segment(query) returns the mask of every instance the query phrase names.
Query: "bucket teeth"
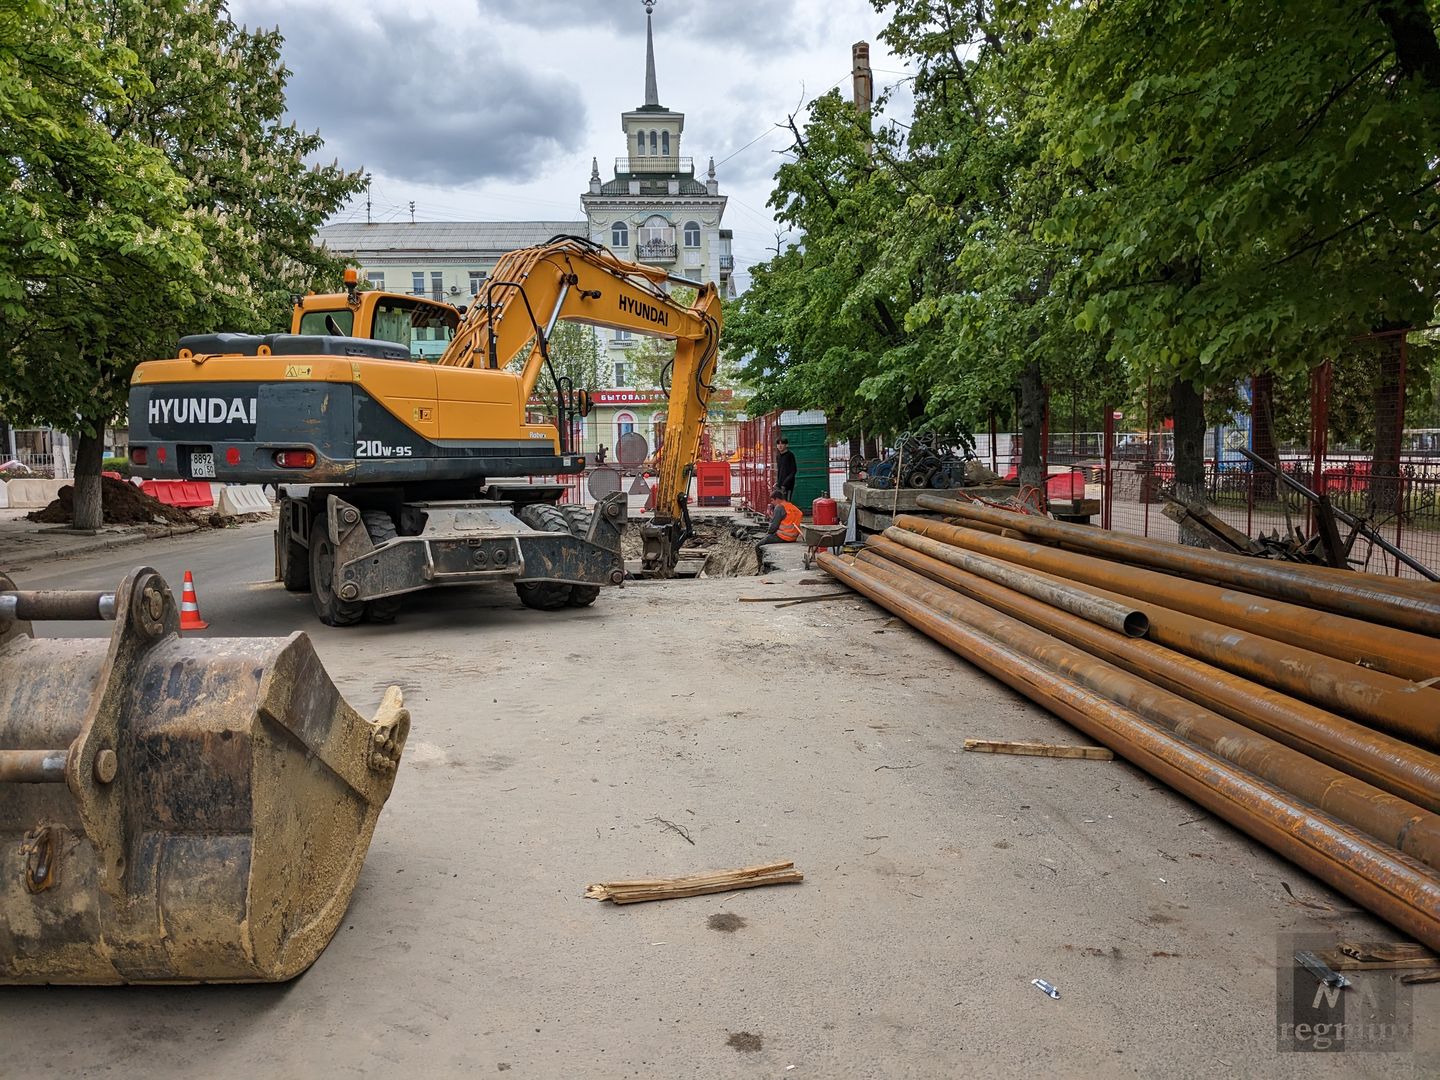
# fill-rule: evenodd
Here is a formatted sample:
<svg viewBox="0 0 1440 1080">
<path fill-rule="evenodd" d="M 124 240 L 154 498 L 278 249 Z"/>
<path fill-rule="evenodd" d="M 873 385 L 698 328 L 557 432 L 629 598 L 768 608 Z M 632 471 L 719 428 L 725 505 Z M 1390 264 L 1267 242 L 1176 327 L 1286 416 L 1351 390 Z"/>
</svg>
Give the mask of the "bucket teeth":
<svg viewBox="0 0 1440 1080">
<path fill-rule="evenodd" d="M 132 573 L 115 593 L 84 599 L 64 594 L 21 594 L 0 574 L 0 595 L 36 618 L 115 616 L 110 642 L 72 637 L 35 642 L 27 624 L 0 611 L 0 926 L 6 927 L 6 949 L 0 952 L 0 983 L 274 982 L 292 978 L 316 960 L 339 925 L 365 858 L 379 813 L 392 788 L 411 722 L 399 687 L 388 689 L 372 721 L 361 716 L 341 697 L 306 636 L 234 639 L 180 637 L 176 599 L 157 572 L 144 567 Z"/>
</svg>

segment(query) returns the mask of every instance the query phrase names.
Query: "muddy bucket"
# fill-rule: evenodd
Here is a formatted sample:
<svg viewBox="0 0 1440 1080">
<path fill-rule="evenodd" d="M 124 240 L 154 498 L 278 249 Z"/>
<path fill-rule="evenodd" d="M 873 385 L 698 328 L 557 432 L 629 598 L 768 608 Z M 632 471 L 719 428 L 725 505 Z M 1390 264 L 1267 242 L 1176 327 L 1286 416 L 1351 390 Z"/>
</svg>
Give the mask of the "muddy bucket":
<svg viewBox="0 0 1440 1080">
<path fill-rule="evenodd" d="M 139 568 L 114 593 L 20 592 L 0 574 L 0 984 L 85 984 L 284 981 L 304 971 L 324 950 L 345 912 L 382 806 L 391 791 L 410 720 L 393 686 L 373 721 L 366 721 L 341 698 L 304 633 L 285 638 L 181 638 L 176 600 L 159 573 Z M 33 639 L 28 620 L 113 618 L 111 639 Z"/>
</svg>

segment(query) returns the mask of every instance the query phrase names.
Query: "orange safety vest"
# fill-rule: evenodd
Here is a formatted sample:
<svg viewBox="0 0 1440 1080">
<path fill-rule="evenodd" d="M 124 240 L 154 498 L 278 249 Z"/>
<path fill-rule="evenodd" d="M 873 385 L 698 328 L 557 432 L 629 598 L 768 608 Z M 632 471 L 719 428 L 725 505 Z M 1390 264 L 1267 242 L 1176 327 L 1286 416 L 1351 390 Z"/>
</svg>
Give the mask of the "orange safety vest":
<svg viewBox="0 0 1440 1080">
<path fill-rule="evenodd" d="M 785 512 L 782 520 L 777 529 L 776 535 L 784 542 L 793 542 L 799 539 L 800 535 L 799 525 L 803 517 L 803 513 L 796 505 L 781 499 L 778 504 L 783 507 Z"/>
</svg>

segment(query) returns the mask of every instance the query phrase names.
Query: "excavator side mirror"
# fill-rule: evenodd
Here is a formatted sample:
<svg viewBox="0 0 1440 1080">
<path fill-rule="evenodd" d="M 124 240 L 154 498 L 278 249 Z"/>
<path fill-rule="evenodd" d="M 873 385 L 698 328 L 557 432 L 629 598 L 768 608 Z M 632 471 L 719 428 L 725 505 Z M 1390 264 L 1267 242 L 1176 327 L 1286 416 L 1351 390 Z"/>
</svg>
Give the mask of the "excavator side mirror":
<svg viewBox="0 0 1440 1080">
<path fill-rule="evenodd" d="M 581 390 L 580 395 L 581 399 L 579 413 L 581 417 L 588 417 L 593 408 L 593 402 L 590 390 Z"/>
</svg>

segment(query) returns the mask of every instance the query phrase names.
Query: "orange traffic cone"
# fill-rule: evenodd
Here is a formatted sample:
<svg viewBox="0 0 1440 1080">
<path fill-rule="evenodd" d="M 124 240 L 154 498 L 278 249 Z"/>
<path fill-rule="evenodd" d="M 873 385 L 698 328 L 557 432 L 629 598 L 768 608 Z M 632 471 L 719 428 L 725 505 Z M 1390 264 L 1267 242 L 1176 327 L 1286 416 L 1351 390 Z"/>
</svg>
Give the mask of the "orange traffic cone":
<svg viewBox="0 0 1440 1080">
<path fill-rule="evenodd" d="M 207 628 L 209 624 L 201 619 L 191 571 L 186 570 L 184 575 L 180 617 L 180 630 L 202 630 Z"/>
</svg>

